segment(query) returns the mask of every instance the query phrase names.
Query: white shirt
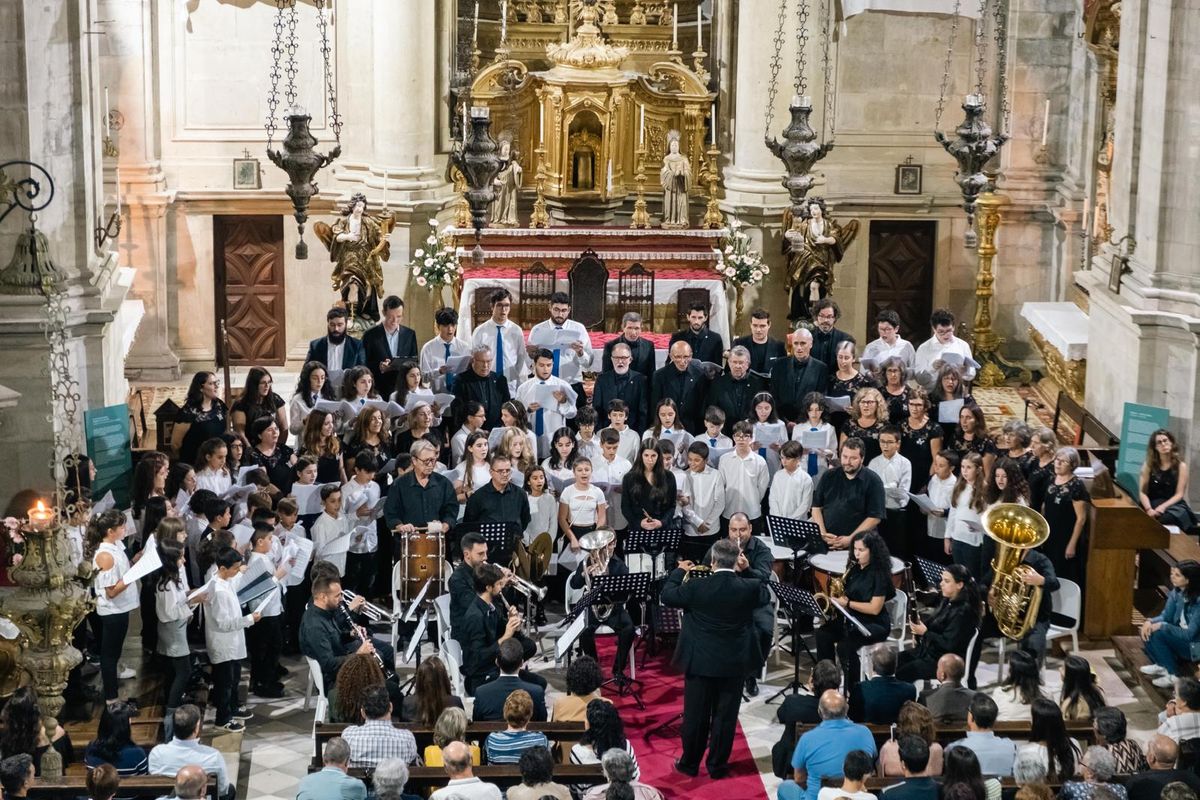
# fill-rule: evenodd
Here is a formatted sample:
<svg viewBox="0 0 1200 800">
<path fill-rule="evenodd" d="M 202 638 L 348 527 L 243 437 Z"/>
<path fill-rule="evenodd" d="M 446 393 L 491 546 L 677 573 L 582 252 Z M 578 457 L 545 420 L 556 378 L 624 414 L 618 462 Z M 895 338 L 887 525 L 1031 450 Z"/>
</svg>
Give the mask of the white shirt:
<svg viewBox="0 0 1200 800">
<path fill-rule="evenodd" d="M 352 479 L 342 485 L 343 511 L 347 520 L 347 527 L 351 529 L 367 525 L 366 535 L 352 537 L 349 552 L 362 554 L 375 552 L 378 548 L 378 535 L 374 516 L 361 517 L 357 516 L 357 511 L 365 502 L 368 508 L 373 509 L 380 499 L 380 489 L 378 484 L 373 480 L 364 485 Z"/>
<path fill-rule="evenodd" d="M 980 515 L 971 506 L 973 488 L 968 484 L 959 495 L 957 502 L 952 504 L 946 526 L 946 534 L 948 538 L 973 546 L 978 546 L 982 544 L 983 533 L 981 528 L 973 530 L 967 526 L 968 520 L 978 525 L 980 521 Z"/>
<path fill-rule="evenodd" d="M 675 449 L 672 461 L 675 466 L 682 467 L 686 466 L 686 457 L 687 451 L 694 439 L 692 435 L 684 429 L 676 422 L 677 427 L 669 429 L 663 429 L 656 434 L 653 428 L 649 428 L 642 434 L 642 441 L 645 442 L 654 439 L 660 440 L 667 439 L 673 442 Z"/>
<path fill-rule="evenodd" d="M 811 449 L 805 448 L 802 453 L 800 468 L 808 472 L 810 457 L 815 451 L 816 473 L 815 477 L 819 477 L 828 467 L 824 452 L 828 451 L 834 454 L 838 452 L 836 432 L 831 424 L 827 422 L 822 422 L 816 426 L 811 425 L 806 419 L 794 426 L 792 433 L 792 440 L 803 443 L 804 432 L 815 432 L 823 436 L 823 441 L 819 448 Z"/>
<path fill-rule="evenodd" d="M 228 470 L 214 471 L 207 468 L 195 471 L 197 489 L 208 489 L 221 497 L 233 486 L 233 478 Z"/>
<path fill-rule="evenodd" d="M 957 480 L 953 474 L 944 480 L 935 475 L 931 476 L 927 485 L 926 493 L 934 504 L 940 509 L 949 509 L 952 503 L 951 499 L 953 490 Z M 946 539 L 948 517 L 940 517 L 933 515 L 927 515 L 927 532 L 930 537 L 940 539 Z"/>
<path fill-rule="evenodd" d="M 575 438 L 577 447 L 577 453 L 582 456 L 594 462 L 602 457 L 602 453 L 598 436 L 594 433 L 591 439 L 585 440 L 577 433 Z"/>
<path fill-rule="evenodd" d="M 173 738 L 170 742 L 157 745 L 150 751 L 148 758 L 148 770 L 151 775 L 164 775 L 174 777 L 182 767 L 192 764 L 198 765 L 208 774 L 215 774 L 218 792 L 224 794 L 229 787 L 225 759 L 221 752 L 212 747 L 201 744 L 198 739 L 186 739 Z"/>
<path fill-rule="evenodd" d="M 263 553 L 251 552 L 247 563 L 249 564 L 248 571 L 252 568 L 257 571 L 256 564 L 261 564 L 279 588 L 270 592 L 270 599 L 261 614 L 265 617 L 280 616 L 283 612 L 283 606 L 282 599 L 284 588 L 280 581 L 274 578 L 274 574 L 278 567 L 269 553 Z M 251 606 L 256 607 L 261 598 Z"/>
<path fill-rule="evenodd" d="M 537 410 L 528 412 L 530 426 L 535 431 L 538 458 L 545 458 L 548 454 L 551 438 L 558 429 L 564 426 L 566 419 L 574 418 L 577 412 L 574 402 L 555 402 L 551 405 L 541 407 Z M 561 390 L 570 388 L 568 382 L 561 378 L 551 376 L 544 380 L 534 377 L 523 382 L 518 389 L 515 396 L 527 409 L 535 399 L 541 385 L 556 387 Z M 540 436 L 536 435 L 536 420 L 539 412 L 542 416 L 542 432 Z"/>
<path fill-rule="evenodd" d="M 769 495 L 769 513 L 773 516 L 778 516 L 798 520 L 808 519 L 812 503 L 813 489 L 813 481 L 802 466 L 790 473 L 785 469 L 780 469 L 773 475 Z"/>
<path fill-rule="evenodd" d="M 755 452 L 751 451 L 744 459 L 734 450 L 722 456 L 719 462 L 718 469 L 725 481 L 725 506 L 721 515 L 727 519 L 737 512 L 745 513 L 750 520 L 755 520 L 762 515 L 761 502 L 769 487 L 770 479 L 768 467 L 765 460 Z"/>
<path fill-rule="evenodd" d="M 872 360 L 881 366 L 883 361 L 892 357 L 897 357 L 901 359 L 906 367 L 911 369 L 915 359 L 915 353 L 913 345 L 901 337 L 897 336 L 895 343 L 890 345 L 880 337 L 867 344 L 860 358 L 864 360 Z"/>
<path fill-rule="evenodd" d="M 972 358 L 972 353 L 970 345 L 957 337 L 952 337 L 950 341 L 943 344 L 935 336 L 920 345 L 916 352 L 913 367 L 918 381 L 928 388 L 932 387 L 936 380 L 937 371 L 932 365 L 934 361 L 941 359 L 944 353 L 955 353 L 963 356 L 964 360 Z M 975 377 L 976 371 L 964 362 L 962 374 L 963 381 L 970 381 Z"/>
<path fill-rule="evenodd" d="M 620 498 L 622 479 L 633 468 L 630 462 L 618 455 L 609 463 L 601 454 L 592 460 L 593 470 L 591 480 L 592 484 L 605 483 L 612 485 L 610 489 L 604 493 L 608 504 L 607 519 L 608 528 L 620 529 L 626 527 L 627 523 L 624 518 L 621 509 Z"/>
<path fill-rule="evenodd" d="M 503 346 L 503 373 L 509 384 L 510 393 L 514 394 L 529 370 L 528 358 L 525 346 L 525 339 L 521 327 L 511 320 L 500 326 L 490 318 L 474 330 L 472 337 L 472 347 L 487 346 L 493 353 L 493 372 L 497 371 L 495 365 L 500 363 L 497 348 L 497 334 L 500 330 Z"/>
<path fill-rule="evenodd" d="M 211 663 L 216 664 L 247 658 L 244 629 L 253 624 L 252 614 L 242 614 L 236 591 L 231 582 L 217 577 L 214 582 L 213 590 L 206 602 L 207 607 L 204 622 L 206 647 Z"/>
<path fill-rule="evenodd" d="M 726 491 L 724 476 L 717 470 L 705 464 L 703 472 L 687 471 L 690 503 L 682 509 L 685 523 L 684 534 L 689 536 L 710 535 L 719 531 L 720 517 L 725 505 Z M 707 525 L 707 531 L 702 533 L 699 529 L 702 523 Z"/>
<path fill-rule="evenodd" d="M 464 424 L 460 428 L 451 438 L 451 450 L 450 463 L 446 466 L 451 467 L 457 466 L 462 459 L 465 451 L 466 440 L 472 431 Z"/>
<path fill-rule="evenodd" d="M 912 475 L 911 462 L 905 457 L 897 453 L 890 460 L 882 455 L 877 456 L 869 462 L 868 468 L 879 476 L 885 489 L 885 500 L 886 508 L 890 510 L 898 510 L 904 508 L 909 502 L 907 494 L 911 486 Z"/>
<path fill-rule="evenodd" d="M 549 348 L 552 352 L 559 350 L 559 369 L 556 375 L 568 383 L 579 383 L 582 379 L 582 370 L 590 368 L 594 356 L 589 333 L 582 324 L 574 320 L 568 319 L 559 327 L 550 320 L 546 320 L 533 326 L 530 332 L 530 342 L 534 339 L 535 335 L 549 330 L 563 330 L 573 332 L 577 335 L 577 340 L 583 344 L 583 353 L 578 355 L 572 347 Z"/>
<path fill-rule="evenodd" d="M 335 344 L 327 340 L 327 358 L 326 362 L 327 374 L 339 373 L 343 371 L 343 354 L 345 346 L 345 339 L 340 344 Z"/>
<path fill-rule="evenodd" d="M 600 506 L 608 506 L 604 495 L 597 487 L 589 485 L 585 490 L 580 490 L 573 484 L 564 489 L 560 497 L 560 504 L 568 505 L 568 519 L 571 525 L 577 527 L 596 525 L 598 517 L 597 511 Z"/>
<path fill-rule="evenodd" d="M 323 511 L 311 527 L 310 532 L 314 546 L 312 560 L 325 560 L 336 566 L 340 574 L 344 574 L 346 561 L 346 550 L 334 554 L 326 553 L 335 540 L 348 534 L 347 522 L 344 517 L 335 519 Z"/>
<path fill-rule="evenodd" d="M 96 611 L 98 615 L 116 615 L 128 612 L 139 607 L 139 590 L 137 581 L 130 583 L 123 591 L 112 598 L 108 598 L 105 588 L 116 585 L 130 568 L 131 564 L 121 543 L 101 542 L 93 556 L 92 565 L 99 571 L 96 559 L 100 553 L 108 553 L 114 562 L 108 570 L 97 572 L 92 580 L 96 598 Z"/>
<path fill-rule="evenodd" d="M 620 441 L 618 445 L 617 455 L 627 460 L 632 464 L 638 457 L 641 445 L 641 437 L 638 432 L 634 431 L 626 425 L 624 429 L 618 432 L 620 436 Z"/>
<path fill-rule="evenodd" d="M 447 342 L 438 335 L 422 347 L 419 357 L 419 366 L 423 379 L 435 393 L 447 392 L 446 375 L 441 374 L 439 369 L 447 363 L 445 344 L 450 344 L 450 357 L 469 355 L 471 351 L 470 344 L 456 337 Z M 494 330 L 493 341 L 492 346 L 494 350 Z"/>
<path fill-rule="evenodd" d="M 558 501 L 548 490 L 536 498 L 530 494 L 528 498 L 531 514 L 530 522 L 523 534 L 523 541 L 528 547 L 541 533 L 548 533 L 552 542 L 557 539 L 558 527 Z"/>
</svg>

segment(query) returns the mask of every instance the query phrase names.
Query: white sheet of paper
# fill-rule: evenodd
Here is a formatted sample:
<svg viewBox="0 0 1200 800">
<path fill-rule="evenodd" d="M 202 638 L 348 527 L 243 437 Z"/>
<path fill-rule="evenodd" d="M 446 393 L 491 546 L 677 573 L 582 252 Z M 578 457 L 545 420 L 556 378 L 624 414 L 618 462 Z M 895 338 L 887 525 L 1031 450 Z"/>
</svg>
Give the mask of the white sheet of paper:
<svg viewBox="0 0 1200 800">
<path fill-rule="evenodd" d="M 851 402 L 851 398 L 848 396 L 834 396 L 832 397 L 826 397 L 826 400 L 832 410 L 845 411 L 849 409 Z"/>
<path fill-rule="evenodd" d="M 350 531 L 335 538 L 324 545 L 324 546 L 316 555 L 318 559 L 327 560 L 330 556 L 337 555 L 348 552 L 351 540 Z"/>
<path fill-rule="evenodd" d="M 938 423 L 954 424 L 958 423 L 960 412 L 964 405 L 964 401 L 962 398 L 953 400 L 943 400 L 938 403 Z"/>
<path fill-rule="evenodd" d="M 463 373 L 469 366 L 472 359 L 472 355 L 466 354 L 459 356 L 452 356 L 447 361 L 448 371 L 454 373 Z"/>
<path fill-rule="evenodd" d="M 146 577 L 162 566 L 162 562 L 158 552 L 154 536 L 152 533 L 147 540 L 140 559 L 121 578 L 128 584 Z"/>
<path fill-rule="evenodd" d="M 964 357 L 959 353 L 951 351 L 945 351 L 939 357 L 943 364 L 953 366 L 960 369 L 964 363 Z"/>
<path fill-rule="evenodd" d="M 568 386 L 548 384 L 538 384 L 535 389 L 533 400 L 544 408 L 555 409 L 559 404 L 558 399 L 554 397 L 555 392 L 563 392 L 566 404 L 573 404 L 576 398 L 576 393 Z"/>
<path fill-rule="evenodd" d="M 985 533 L 985 532 L 980 521 L 978 520 L 968 518 L 964 518 L 962 521 L 965 526 L 974 533 Z"/>
<path fill-rule="evenodd" d="M 240 523 L 229 530 L 233 535 L 238 546 L 243 547 L 249 542 L 254 530 L 253 526 L 245 523 Z"/>
<path fill-rule="evenodd" d="M 826 432 L 818 430 L 804 429 L 801 433 L 800 441 L 805 450 L 809 451 L 822 449 L 828 444 Z"/>
<path fill-rule="evenodd" d="M 714 468 L 718 467 L 720 458 L 726 454 L 733 451 L 734 448 L 730 447 L 710 447 L 709 450 L 708 463 Z"/>
<path fill-rule="evenodd" d="M 430 584 L 433 579 L 431 578 L 423 585 L 420 591 L 410 605 L 409 609 L 405 616 L 405 622 L 412 622 L 415 618 L 415 614 L 427 594 Z"/>
<path fill-rule="evenodd" d="M 286 557 L 290 561 L 293 556 L 296 564 L 289 566 L 289 573 L 286 580 L 289 586 L 293 586 L 303 582 L 306 569 L 310 561 L 315 546 L 310 540 L 295 536 L 288 544 L 288 550 L 295 555 Z"/>
<path fill-rule="evenodd" d="M 908 491 L 907 495 L 923 512 L 928 513 L 939 510 L 936 505 L 931 500 L 927 494 L 914 494 Z"/>
<path fill-rule="evenodd" d="M 346 416 L 348 412 L 350 416 L 353 416 L 353 407 L 349 406 L 345 401 L 339 400 L 318 399 L 312 410 L 318 410 L 341 416 Z"/>
<path fill-rule="evenodd" d="M 208 596 L 211 597 L 211 590 L 213 587 L 213 581 L 212 580 L 192 591 L 188 596 L 189 601 L 196 599 L 201 593 L 208 593 Z"/>
<path fill-rule="evenodd" d="M 507 427 L 501 426 L 492 429 L 489 433 L 488 440 L 488 446 L 490 451 L 496 448 L 504 434 L 508 429 Z"/>
<path fill-rule="evenodd" d="M 555 650 L 555 657 L 556 661 L 561 661 L 585 628 L 587 623 L 588 613 L 581 613 L 576 618 L 556 641 Z"/>
<path fill-rule="evenodd" d="M 91 509 L 93 516 L 109 510 L 115 507 L 115 499 L 112 491 L 110 489 L 99 501 L 93 504 Z"/>
<path fill-rule="evenodd" d="M 419 650 L 427 628 L 429 616 L 428 609 L 422 615 L 419 621 L 404 655 L 404 662 L 408 663 L 412 661 Z"/>
<path fill-rule="evenodd" d="M 321 484 L 303 484 L 295 483 L 292 487 L 291 493 L 297 503 L 300 515 L 319 514 L 322 510 L 319 491 Z"/>
<path fill-rule="evenodd" d="M 244 485 L 246 477 L 249 473 L 262 468 L 257 465 L 242 466 L 238 471 L 235 483 L 239 485 Z"/>
<path fill-rule="evenodd" d="M 271 601 L 276 593 L 280 591 L 279 586 L 277 585 L 271 588 L 263 597 L 262 601 L 255 607 L 253 609 L 251 613 L 256 613 L 261 614 L 265 608 Z"/>
<path fill-rule="evenodd" d="M 778 424 L 762 423 L 755 423 L 754 428 L 753 439 L 761 445 L 782 444 L 787 441 L 787 431 L 786 426 Z"/>
<path fill-rule="evenodd" d="M 257 491 L 258 487 L 252 483 L 248 485 L 232 486 L 222 495 L 223 499 L 238 502 L 244 501 L 249 495 Z"/>
<path fill-rule="evenodd" d="M 870 634 L 867 628 L 845 608 L 839 603 L 834 602 L 830 604 L 844 615 L 846 619 L 850 621 L 864 636 L 869 636 Z"/>
<path fill-rule="evenodd" d="M 190 500 L 190 496 L 186 490 L 181 488 L 174 499 L 173 506 L 178 514 L 182 514 L 188 506 Z"/>
</svg>

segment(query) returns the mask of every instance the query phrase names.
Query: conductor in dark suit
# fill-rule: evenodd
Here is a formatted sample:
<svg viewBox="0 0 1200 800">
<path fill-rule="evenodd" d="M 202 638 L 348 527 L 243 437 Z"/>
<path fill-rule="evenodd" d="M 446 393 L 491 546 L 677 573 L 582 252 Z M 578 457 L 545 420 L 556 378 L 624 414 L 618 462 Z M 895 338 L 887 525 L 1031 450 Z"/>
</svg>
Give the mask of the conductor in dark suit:
<svg viewBox="0 0 1200 800">
<path fill-rule="evenodd" d="M 635 312 L 626 312 L 622 318 L 622 331 L 621 335 L 605 344 L 602 360 L 602 371 L 613 370 L 612 353 L 614 346 L 624 343 L 630 347 L 632 358 L 631 369 L 645 377 L 648 382 L 652 379 L 655 369 L 655 348 L 650 340 L 641 338 L 643 322 L 641 315 Z"/>
<path fill-rule="evenodd" d="M 755 611 L 771 599 L 764 581 L 743 578 L 736 573 L 740 551 L 736 544 L 727 539 L 716 542 L 712 549 L 712 577 L 683 584 L 685 569 L 677 568 L 668 577 L 661 593 L 661 603 L 684 610 L 684 620 L 675 656 L 676 663 L 685 673 L 684 713 L 681 735 L 684 753 L 675 763 L 676 770 L 693 777 L 698 774 L 700 761 L 707 747 L 707 769 L 711 779 L 723 778 L 730 772 L 728 763 L 740 704 L 744 677 L 753 666 L 761 663 L 761 651 L 753 623 Z"/>
<path fill-rule="evenodd" d="M 384 299 L 382 309 L 382 321 L 365 332 L 362 340 L 365 356 L 366 365 L 373 375 L 377 392 L 385 399 L 390 397 L 395 388 L 398 374 L 394 368 L 401 361 L 407 360 L 416 362 L 417 358 L 417 344 L 415 332 L 402 324 L 404 313 L 404 302 L 399 296 L 391 295 Z"/>
<path fill-rule="evenodd" d="M 353 367 L 366 365 L 362 341 L 347 334 L 348 314 L 345 308 L 335 307 L 327 311 L 327 335 L 311 341 L 304 361 L 318 361 L 326 367 L 327 373 L 340 373 Z"/>
<path fill-rule="evenodd" d="M 687 342 L 692 349 L 693 356 L 700 361 L 721 365 L 724 352 L 724 343 L 721 336 L 708 327 L 708 305 L 699 301 L 690 305 L 687 317 L 688 326 L 672 334 L 670 341 L 671 346 L 679 341 Z"/>
<path fill-rule="evenodd" d="M 659 401 L 666 397 L 674 400 L 678 408 L 679 424 L 691 434 L 703 432 L 704 403 L 707 396 L 708 381 L 700 366 L 692 364 L 692 349 L 686 342 L 678 341 L 670 347 L 670 362 L 655 372 L 651 387 L 650 414 L 653 421 Z"/>
<path fill-rule="evenodd" d="M 616 398 L 622 400 L 627 407 L 627 424 L 632 430 L 642 432 L 648 425 L 648 404 L 650 392 L 649 380 L 641 373 L 631 368 L 632 360 L 632 351 L 626 343 L 618 342 L 612 349 L 606 352 L 605 360 L 610 360 L 612 365 L 597 376 L 593 390 L 592 403 L 597 415 L 597 429 L 602 429 L 610 424 L 608 417 L 608 403 Z"/>
<path fill-rule="evenodd" d="M 803 407 L 803 399 L 808 392 L 826 392 L 828 380 L 828 370 L 826 364 L 811 356 L 813 340 L 812 335 L 808 330 L 801 328 L 792 335 L 793 357 L 789 359 L 780 359 L 774 363 L 771 374 L 770 389 L 775 398 L 777 410 L 780 416 L 790 424 L 806 419 L 806 411 Z"/>
<path fill-rule="evenodd" d="M 770 313 L 762 308 L 757 308 L 751 314 L 750 325 L 751 333 L 734 339 L 732 345 L 745 347 L 750 353 L 750 369 L 764 375 L 770 375 L 773 360 L 787 356 L 785 343 L 769 336 L 770 328 Z"/>
</svg>

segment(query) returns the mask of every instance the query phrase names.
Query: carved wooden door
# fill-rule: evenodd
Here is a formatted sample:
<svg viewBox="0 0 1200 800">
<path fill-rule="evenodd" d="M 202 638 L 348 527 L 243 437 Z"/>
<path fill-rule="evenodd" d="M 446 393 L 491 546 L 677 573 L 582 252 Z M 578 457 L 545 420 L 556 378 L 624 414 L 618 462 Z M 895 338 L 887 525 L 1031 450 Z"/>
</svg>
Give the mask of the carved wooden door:
<svg viewBox="0 0 1200 800">
<path fill-rule="evenodd" d="M 225 318 L 229 344 L 229 364 L 277 366 L 285 364 L 286 350 L 284 289 L 283 216 L 228 216 L 213 217 L 217 330 L 217 352 L 221 355 L 222 347 L 219 321 Z"/>
<path fill-rule="evenodd" d="M 870 225 L 869 250 L 868 312 L 864 342 L 877 338 L 875 318 L 879 311 L 890 308 L 901 318 L 901 335 L 915 346 L 929 337 L 929 318 L 932 308 L 936 223 L 932 221 L 872 221 Z"/>
</svg>

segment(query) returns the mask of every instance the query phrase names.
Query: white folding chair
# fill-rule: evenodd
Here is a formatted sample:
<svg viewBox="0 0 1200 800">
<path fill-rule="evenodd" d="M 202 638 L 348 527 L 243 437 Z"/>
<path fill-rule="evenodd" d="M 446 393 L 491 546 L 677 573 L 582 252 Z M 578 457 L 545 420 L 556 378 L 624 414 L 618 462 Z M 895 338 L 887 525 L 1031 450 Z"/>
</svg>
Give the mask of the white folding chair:
<svg viewBox="0 0 1200 800">
<path fill-rule="evenodd" d="M 461 670 L 463 658 L 461 646 L 458 641 L 453 638 L 450 621 L 450 598 L 448 594 L 443 594 L 434 599 L 433 605 L 435 617 L 438 627 L 438 654 L 445 664 L 455 690 L 459 696 L 465 696 L 465 690 Z"/>
<path fill-rule="evenodd" d="M 320 664 L 314 659 L 305 655 L 309 671 L 309 687 L 306 691 L 304 709 L 309 708 L 310 690 L 315 686 L 318 699 L 314 719 L 314 726 L 316 722 L 327 723 L 328 705 Z"/>
<path fill-rule="evenodd" d="M 979 641 L 981 629 L 976 627 L 973 635 L 970 640 L 966 653 L 965 664 L 968 688 L 974 690 L 976 685 L 975 673 L 975 669 L 972 663 L 974 656 L 976 647 Z"/>
<path fill-rule="evenodd" d="M 858 653 L 860 664 L 860 675 L 862 680 L 868 680 L 868 663 L 870 654 L 877 647 L 890 643 L 895 645 L 898 650 L 903 649 L 908 623 L 907 617 L 908 595 L 902 591 L 897 591 L 894 597 L 885 602 L 885 610 L 889 615 L 892 630 L 885 641 L 860 647 Z"/>
<path fill-rule="evenodd" d="M 403 578 L 404 564 L 403 560 L 398 560 L 393 567 L 391 578 L 392 621 L 390 635 L 390 641 L 394 652 L 398 652 L 399 626 L 404 614 L 404 606 L 400 599 Z"/>
</svg>

